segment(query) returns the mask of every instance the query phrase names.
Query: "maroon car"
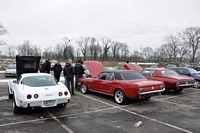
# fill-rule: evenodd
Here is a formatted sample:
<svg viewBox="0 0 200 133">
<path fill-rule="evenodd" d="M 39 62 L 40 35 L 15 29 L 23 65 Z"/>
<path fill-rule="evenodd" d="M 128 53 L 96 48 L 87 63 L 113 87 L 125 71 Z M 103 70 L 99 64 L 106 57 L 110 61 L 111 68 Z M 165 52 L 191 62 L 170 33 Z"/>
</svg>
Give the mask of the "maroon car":
<svg viewBox="0 0 200 133">
<path fill-rule="evenodd" d="M 147 79 L 159 81 L 163 81 L 165 84 L 165 88 L 169 90 L 174 90 L 176 92 L 180 92 L 185 88 L 189 88 L 193 86 L 195 82 L 194 78 L 189 77 L 180 75 L 174 71 L 169 69 L 161 68 L 148 68 L 142 69 L 139 65 L 135 64 L 126 64 L 127 68 L 130 70 L 134 70 L 139 72 Z"/>
<path fill-rule="evenodd" d="M 87 67 L 92 77 L 84 78 L 79 78 L 78 83 L 79 81 L 80 89 L 84 95 L 86 93 L 89 91 L 92 91 L 108 95 L 114 96 L 116 103 L 121 104 L 125 104 L 128 98 L 129 99 L 142 99 L 147 100 L 154 96 L 161 94 L 165 89 L 164 84 L 162 81 L 157 81 L 147 80 L 144 76 L 137 72 L 130 70 L 105 70 L 104 66 L 99 62 L 95 61 L 85 61 L 84 63 Z"/>
</svg>

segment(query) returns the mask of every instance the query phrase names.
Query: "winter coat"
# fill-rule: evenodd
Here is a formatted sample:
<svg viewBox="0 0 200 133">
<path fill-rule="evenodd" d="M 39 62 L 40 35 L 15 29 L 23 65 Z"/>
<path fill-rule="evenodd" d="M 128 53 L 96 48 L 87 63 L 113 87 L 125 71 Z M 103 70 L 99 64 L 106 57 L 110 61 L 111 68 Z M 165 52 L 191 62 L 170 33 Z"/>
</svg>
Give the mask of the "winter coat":
<svg viewBox="0 0 200 133">
<path fill-rule="evenodd" d="M 55 64 L 53 68 L 54 74 L 60 74 L 62 71 L 62 66 L 59 64 Z"/>
<path fill-rule="evenodd" d="M 64 76 L 66 76 L 66 78 L 73 78 L 74 76 L 75 71 L 73 66 L 69 63 L 66 63 L 66 64 L 63 71 Z"/>
<path fill-rule="evenodd" d="M 75 68 L 74 66 L 75 71 L 75 75 L 82 75 L 84 73 L 84 69 L 82 65 L 83 64 L 75 64 Z"/>
</svg>

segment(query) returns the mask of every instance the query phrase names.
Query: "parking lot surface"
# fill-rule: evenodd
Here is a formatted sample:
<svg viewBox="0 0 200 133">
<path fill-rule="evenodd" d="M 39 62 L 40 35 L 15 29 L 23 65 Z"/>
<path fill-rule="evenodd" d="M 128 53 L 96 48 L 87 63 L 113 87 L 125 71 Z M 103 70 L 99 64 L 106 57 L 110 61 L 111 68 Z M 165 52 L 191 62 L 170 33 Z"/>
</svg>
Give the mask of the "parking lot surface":
<svg viewBox="0 0 200 133">
<path fill-rule="evenodd" d="M 70 102 L 65 108 L 57 108 L 57 107 L 42 109 L 43 108 L 27 109 L 23 109 L 21 113 L 17 114 L 14 114 L 12 108 L 12 100 L 8 99 L 7 92 L 8 86 L 6 80 L 0 80 L 0 133 L 67 133 L 65 132 L 72 133 L 134 133 L 166 133 L 170 132 L 177 133 L 200 133 L 200 96 L 200 89 L 189 88 L 180 93 L 176 93 L 172 91 L 167 91 L 164 95 L 153 97 L 148 101 L 136 100 L 129 100 L 126 105 L 119 105 L 115 103 L 113 97 L 91 92 L 86 95 L 83 94 L 79 91 L 75 91 L 75 95 L 72 95 Z M 134 124 L 139 121 L 143 121 L 141 127 L 134 127 Z"/>
</svg>

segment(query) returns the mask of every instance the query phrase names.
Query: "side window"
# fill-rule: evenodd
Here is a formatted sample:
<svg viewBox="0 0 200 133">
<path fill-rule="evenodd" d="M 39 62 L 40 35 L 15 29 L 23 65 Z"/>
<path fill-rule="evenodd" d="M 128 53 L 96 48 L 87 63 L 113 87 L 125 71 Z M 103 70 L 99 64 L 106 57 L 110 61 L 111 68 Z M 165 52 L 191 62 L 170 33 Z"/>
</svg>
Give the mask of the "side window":
<svg viewBox="0 0 200 133">
<path fill-rule="evenodd" d="M 178 69 L 178 73 L 182 75 L 187 75 L 188 73 L 186 70 L 182 69 Z"/>
<path fill-rule="evenodd" d="M 152 70 L 144 70 L 140 73 L 144 76 L 154 76 L 154 71 Z"/>
<path fill-rule="evenodd" d="M 98 77 L 99 79 L 106 80 L 111 80 L 112 73 L 106 73 L 105 72 L 101 73 Z"/>
</svg>

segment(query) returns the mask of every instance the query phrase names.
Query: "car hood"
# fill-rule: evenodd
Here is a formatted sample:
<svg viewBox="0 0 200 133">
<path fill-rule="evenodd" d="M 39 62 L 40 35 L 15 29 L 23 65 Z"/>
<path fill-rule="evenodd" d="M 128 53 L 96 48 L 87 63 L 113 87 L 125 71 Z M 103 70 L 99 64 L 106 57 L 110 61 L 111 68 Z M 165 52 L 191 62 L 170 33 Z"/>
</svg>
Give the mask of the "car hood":
<svg viewBox="0 0 200 133">
<path fill-rule="evenodd" d="M 139 72 L 143 71 L 142 70 L 142 69 L 139 65 L 135 64 L 130 64 L 132 63 L 128 64 L 124 64 L 124 68 L 127 70 L 133 70 Z"/>
<path fill-rule="evenodd" d="M 20 74 L 27 73 L 36 73 L 38 72 L 39 64 L 41 57 L 42 56 L 16 56 L 16 65 L 17 75 L 17 79 L 22 75 Z"/>
<path fill-rule="evenodd" d="M 104 66 L 102 65 L 103 64 L 97 61 L 84 61 L 84 63 L 87 67 L 89 71 L 91 76 L 93 77 L 97 77 L 103 70 L 105 70 Z"/>
</svg>

